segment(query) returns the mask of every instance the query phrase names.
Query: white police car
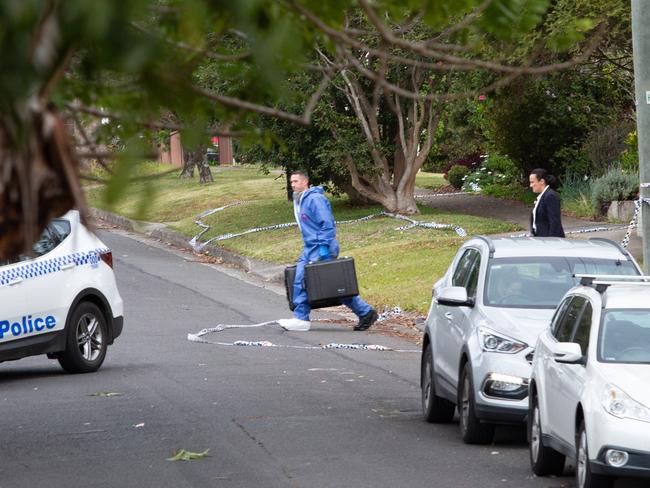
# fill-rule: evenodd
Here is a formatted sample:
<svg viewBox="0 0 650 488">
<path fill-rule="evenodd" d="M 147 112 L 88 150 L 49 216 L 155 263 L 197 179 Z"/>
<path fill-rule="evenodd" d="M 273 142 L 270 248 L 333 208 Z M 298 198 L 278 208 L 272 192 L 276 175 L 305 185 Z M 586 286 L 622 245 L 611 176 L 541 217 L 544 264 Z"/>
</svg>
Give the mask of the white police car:
<svg viewBox="0 0 650 488">
<path fill-rule="evenodd" d="M 19 258 L 16 262 L 4 263 L 0 266 L 0 362 L 41 354 L 57 359 L 63 368 L 70 373 L 83 373 L 96 371 L 103 363 L 108 346 L 120 335 L 123 325 L 123 303 L 117 288 L 112 268 L 112 253 L 95 235 L 82 225 L 78 211 L 70 211 L 64 216 L 51 222 L 34 245 L 32 256 Z"/>
</svg>

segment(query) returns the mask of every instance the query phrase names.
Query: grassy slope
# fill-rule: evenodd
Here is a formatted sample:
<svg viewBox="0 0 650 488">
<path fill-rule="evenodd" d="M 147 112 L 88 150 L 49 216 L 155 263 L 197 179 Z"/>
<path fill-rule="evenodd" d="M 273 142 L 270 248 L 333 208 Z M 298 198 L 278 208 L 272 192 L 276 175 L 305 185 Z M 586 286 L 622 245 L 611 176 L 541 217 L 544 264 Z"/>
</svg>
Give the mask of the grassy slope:
<svg viewBox="0 0 650 488">
<path fill-rule="evenodd" d="M 179 180 L 175 173 L 131 183 L 116 206 L 109 207 L 104 201 L 102 187 L 90 188 L 87 193 L 90 204 L 133 218 L 166 223 L 173 229 L 191 237 L 200 230 L 194 222 L 196 215 L 205 210 L 222 206 L 237 201 L 247 202 L 206 217 L 202 220 L 212 227 L 201 240 L 230 232 L 240 232 L 246 229 L 294 221 L 292 207 L 286 200 L 284 177 L 278 174 L 263 175 L 254 168 L 213 169 L 215 184 L 200 185 L 197 178 L 190 180 Z M 424 313 L 429 305 L 431 286 L 444 272 L 462 240 L 451 230 L 434 230 L 417 228 L 401 231 L 396 229 L 407 223 L 387 218 L 377 218 L 367 222 L 339 225 L 337 230 L 342 255 L 355 257 L 362 296 L 376 306 L 396 306 Z M 297 227 L 284 229 L 257 233 L 218 242 L 224 248 L 243 254 L 280 263 L 291 263 L 301 251 L 301 241 Z M 511 224 L 489 219 L 444 213 L 425 207 L 419 207 L 422 213 L 415 218 L 425 222 L 450 223 L 461 226 L 471 235 L 515 231 Z M 330 198 L 336 220 L 354 219 L 382 211 L 379 206 L 359 207 L 350 206 L 345 198 Z M 147 185 L 155 188 L 155 196 L 147 201 L 144 213 L 140 212 Z M 168 168 L 157 166 L 147 166 L 146 171 L 163 171 Z M 430 186 L 435 184 L 437 175 L 425 176 Z"/>
</svg>

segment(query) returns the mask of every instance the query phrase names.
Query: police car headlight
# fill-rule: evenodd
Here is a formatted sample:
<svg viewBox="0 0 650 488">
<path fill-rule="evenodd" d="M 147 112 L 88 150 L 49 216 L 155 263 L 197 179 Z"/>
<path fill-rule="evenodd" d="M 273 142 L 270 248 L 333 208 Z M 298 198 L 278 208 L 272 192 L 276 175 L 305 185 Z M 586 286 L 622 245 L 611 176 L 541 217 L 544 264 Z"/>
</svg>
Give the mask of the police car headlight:
<svg viewBox="0 0 650 488">
<path fill-rule="evenodd" d="M 483 351 L 510 354 L 514 354 L 519 352 L 526 348 L 527 344 L 494 331 L 488 328 L 482 327 L 478 330 L 480 344 Z"/>
<path fill-rule="evenodd" d="M 611 384 L 607 384 L 603 392 L 602 405 L 605 410 L 612 415 L 619 418 L 626 418 L 650 423 L 650 409 L 633 399 L 619 388 Z"/>
</svg>

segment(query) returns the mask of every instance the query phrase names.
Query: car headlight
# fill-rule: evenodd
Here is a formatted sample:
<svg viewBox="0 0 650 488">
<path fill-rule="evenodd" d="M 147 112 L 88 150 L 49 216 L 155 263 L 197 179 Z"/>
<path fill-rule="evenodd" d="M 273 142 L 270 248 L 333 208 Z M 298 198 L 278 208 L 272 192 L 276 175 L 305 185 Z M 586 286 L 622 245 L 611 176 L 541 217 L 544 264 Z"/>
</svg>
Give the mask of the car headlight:
<svg viewBox="0 0 650 488">
<path fill-rule="evenodd" d="M 625 418 L 637 420 L 650 423 L 650 409 L 633 399 L 619 388 L 611 384 L 607 384 L 603 393 L 602 404 L 605 410 L 612 415 L 621 418 Z"/>
<path fill-rule="evenodd" d="M 480 344 L 483 351 L 510 354 L 514 354 L 519 352 L 526 348 L 527 344 L 499 333 L 487 328 L 481 327 L 478 332 Z"/>
</svg>

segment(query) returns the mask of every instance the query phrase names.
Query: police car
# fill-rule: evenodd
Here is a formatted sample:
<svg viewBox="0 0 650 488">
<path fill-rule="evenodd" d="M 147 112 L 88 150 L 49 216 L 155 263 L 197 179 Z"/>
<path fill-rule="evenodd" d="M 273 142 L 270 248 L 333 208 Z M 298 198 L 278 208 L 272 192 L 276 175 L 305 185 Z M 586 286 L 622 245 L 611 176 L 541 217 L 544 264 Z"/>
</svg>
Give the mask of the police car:
<svg viewBox="0 0 650 488">
<path fill-rule="evenodd" d="M 112 253 L 100 240 L 81 223 L 78 211 L 70 211 L 66 215 L 51 222 L 34 245 L 32 256 L 22 256 L 13 262 L 0 263 L 0 362 L 46 353 L 49 358 L 58 360 L 64 370 L 73 373 L 95 372 L 102 364 L 109 346 L 123 329 L 123 302 L 117 288 L 112 266 Z"/>
</svg>

